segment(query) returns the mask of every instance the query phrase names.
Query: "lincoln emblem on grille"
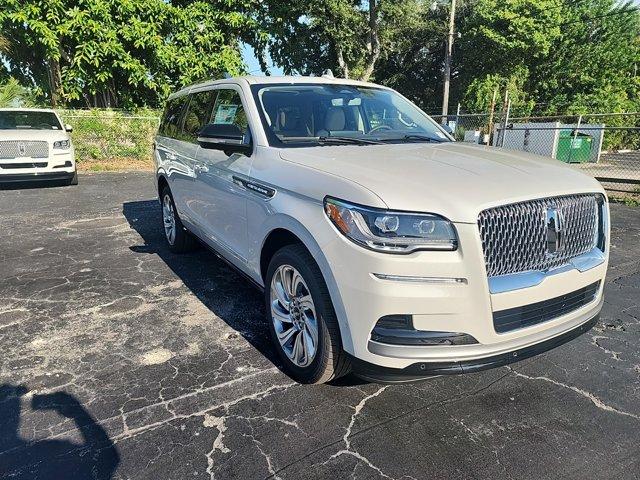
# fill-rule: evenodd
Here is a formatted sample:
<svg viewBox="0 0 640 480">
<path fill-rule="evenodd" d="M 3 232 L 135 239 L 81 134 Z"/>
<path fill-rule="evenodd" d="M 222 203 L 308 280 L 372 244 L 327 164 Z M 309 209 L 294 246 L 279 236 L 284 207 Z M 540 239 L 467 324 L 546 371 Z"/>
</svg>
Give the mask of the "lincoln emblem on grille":
<svg viewBox="0 0 640 480">
<path fill-rule="evenodd" d="M 25 156 L 26 152 L 26 147 L 25 143 L 19 143 L 18 146 L 18 152 L 20 157 Z"/>
<path fill-rule="evenodd" d="M 547 254 L 553 255 L 563 250 L 565 237 L 563 229 L 564 225 L 562 213 L 556 206 L 547 206 L 546 211 L 546 246 Z"/>
</svg>

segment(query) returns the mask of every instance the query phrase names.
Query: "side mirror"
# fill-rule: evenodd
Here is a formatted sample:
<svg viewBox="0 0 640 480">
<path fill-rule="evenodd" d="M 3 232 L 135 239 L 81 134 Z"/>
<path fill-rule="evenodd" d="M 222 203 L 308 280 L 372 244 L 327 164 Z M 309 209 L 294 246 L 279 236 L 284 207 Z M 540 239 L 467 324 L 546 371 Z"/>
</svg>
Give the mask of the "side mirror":
<svg viewBox="0 0 640 480">
<path fill-rule="evenodd" d="M 65 124 L 64 128 L 67 132 L 71 133 L 73 131 L 73 127 L 71 125 L 67 124 Z"/>
<path fill-rule="evenodd" d="M 221 150 L 225 152 L 240 152 L 247 155 L 251 153 L 252 149 L 252 145 L 244 142 L 244 135 L 240 128 L 235 125 L 227 124 L 208 124 L 199 132 L 197 140 L 202 148 Z"/>
</svg>

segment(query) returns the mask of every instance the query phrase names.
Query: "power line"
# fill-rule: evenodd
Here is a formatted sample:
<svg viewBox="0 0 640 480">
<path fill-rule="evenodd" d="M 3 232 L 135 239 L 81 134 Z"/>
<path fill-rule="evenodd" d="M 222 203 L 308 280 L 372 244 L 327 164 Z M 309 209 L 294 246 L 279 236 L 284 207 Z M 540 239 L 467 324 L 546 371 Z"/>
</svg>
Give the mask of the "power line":
<svg viewBox="0 0 640 480">
<path fill-rule="evenodd" d="M 561 23 L 562 24 L 551 25 L 552 28 L 556 26 L 560 27 L 572 24 L 579 23 L 586 23 L 595 20 L 601 19 L 618 15 L 633 13 L 640 11 L 640 7 L 636 7 L 628 9 L 623 9 L 596 16 L 590 17 L 584 17 L 577 20 Z"/>
<path fill-rule="evenodd" d="M 600 15 L 589 17 L 584 17 L 574 20 L 557 24 L 547 25 L 551 28 L 556 27 L 561 27 L 567 25 L 584 22 L 585 23 L 591 21 L 619 15 L 634 13 L 640 11 L 640 7 L 633 7 L 631 8 L 622 8 Z M 575 6 L 590 0 L 577 0 L 570 4 L 564 4 L 546 9 L 546 11 L 553 10 L 558 8 Z M 533 15 L 516 14 L 512 18 L 530 19 L 534 17 Z"/>
</svg>

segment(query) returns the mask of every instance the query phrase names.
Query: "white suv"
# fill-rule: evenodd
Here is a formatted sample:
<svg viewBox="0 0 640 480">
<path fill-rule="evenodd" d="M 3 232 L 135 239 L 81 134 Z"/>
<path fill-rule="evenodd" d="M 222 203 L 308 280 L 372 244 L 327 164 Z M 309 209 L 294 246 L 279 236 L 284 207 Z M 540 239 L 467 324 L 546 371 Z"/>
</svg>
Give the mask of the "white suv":
<svg viewBox="0 0 640 480">
<path fill-rule="evenodd" d="M 64 126 L 59 116 L 53 110 L 43 109 L 6 109 L 0 109 L 0 184 L 12 182 L 57 181 L 74 185 L 78 183 L 73 146 L 69 135 L 72 127 Z"/>
<path fill-rule="evenodd" d="M 244 77 L 207 82 L 186 88 L 169 97 L 155 145 L 157 184 L 167 242 L 174 253 L 190 250 L 199 239 L 265 291 L 266 314 L 272 338 L 287 373 L 300 382 L 322 383 L 352 371 L 367 379 L 383 381 L 414 380 L 426 375 L 462 373 L 503 365 L 543 352 L 574 338 L 594 326 L 603 302 L 602 289 L 608 261 L 608 203 L 599 182 L 557 161 L 524 153 L 454 142 L 449 134 L 412 103 L 391 89 L 368 83 L 321 77 Z"/>
</svg>

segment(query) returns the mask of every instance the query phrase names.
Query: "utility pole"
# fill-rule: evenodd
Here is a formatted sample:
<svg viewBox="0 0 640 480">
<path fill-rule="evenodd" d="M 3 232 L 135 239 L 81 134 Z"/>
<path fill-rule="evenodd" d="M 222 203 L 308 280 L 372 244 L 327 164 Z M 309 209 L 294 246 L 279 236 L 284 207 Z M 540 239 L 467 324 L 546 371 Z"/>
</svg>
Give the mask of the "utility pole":
<svg viewBox="0 0 640 480">
<path fill-rule="evenodd" d="M 442 120 L 443 124 L 447 123 L 449 96 L 449 90 L 451 71 L 451 61 L 453 49 L 453 44 L 455 32 L 455 16 L 456 0 L 451 0 L 448 37 L 447 38 L 445 55 L 444 78 L 442 113 Z"/>
<path fill-rule="evenodd" d="M 496 101 L 498 90 L 497 86 L 493 92 L 492 100 L 491 100 L 489 117 L 488 121 L 487 134 L 488 141 L 487 142 L 488 145 L 491 145 L 491 139 L 493 135 L 493 128 L 494 112 L 496 104 Z"/>
</svg>

